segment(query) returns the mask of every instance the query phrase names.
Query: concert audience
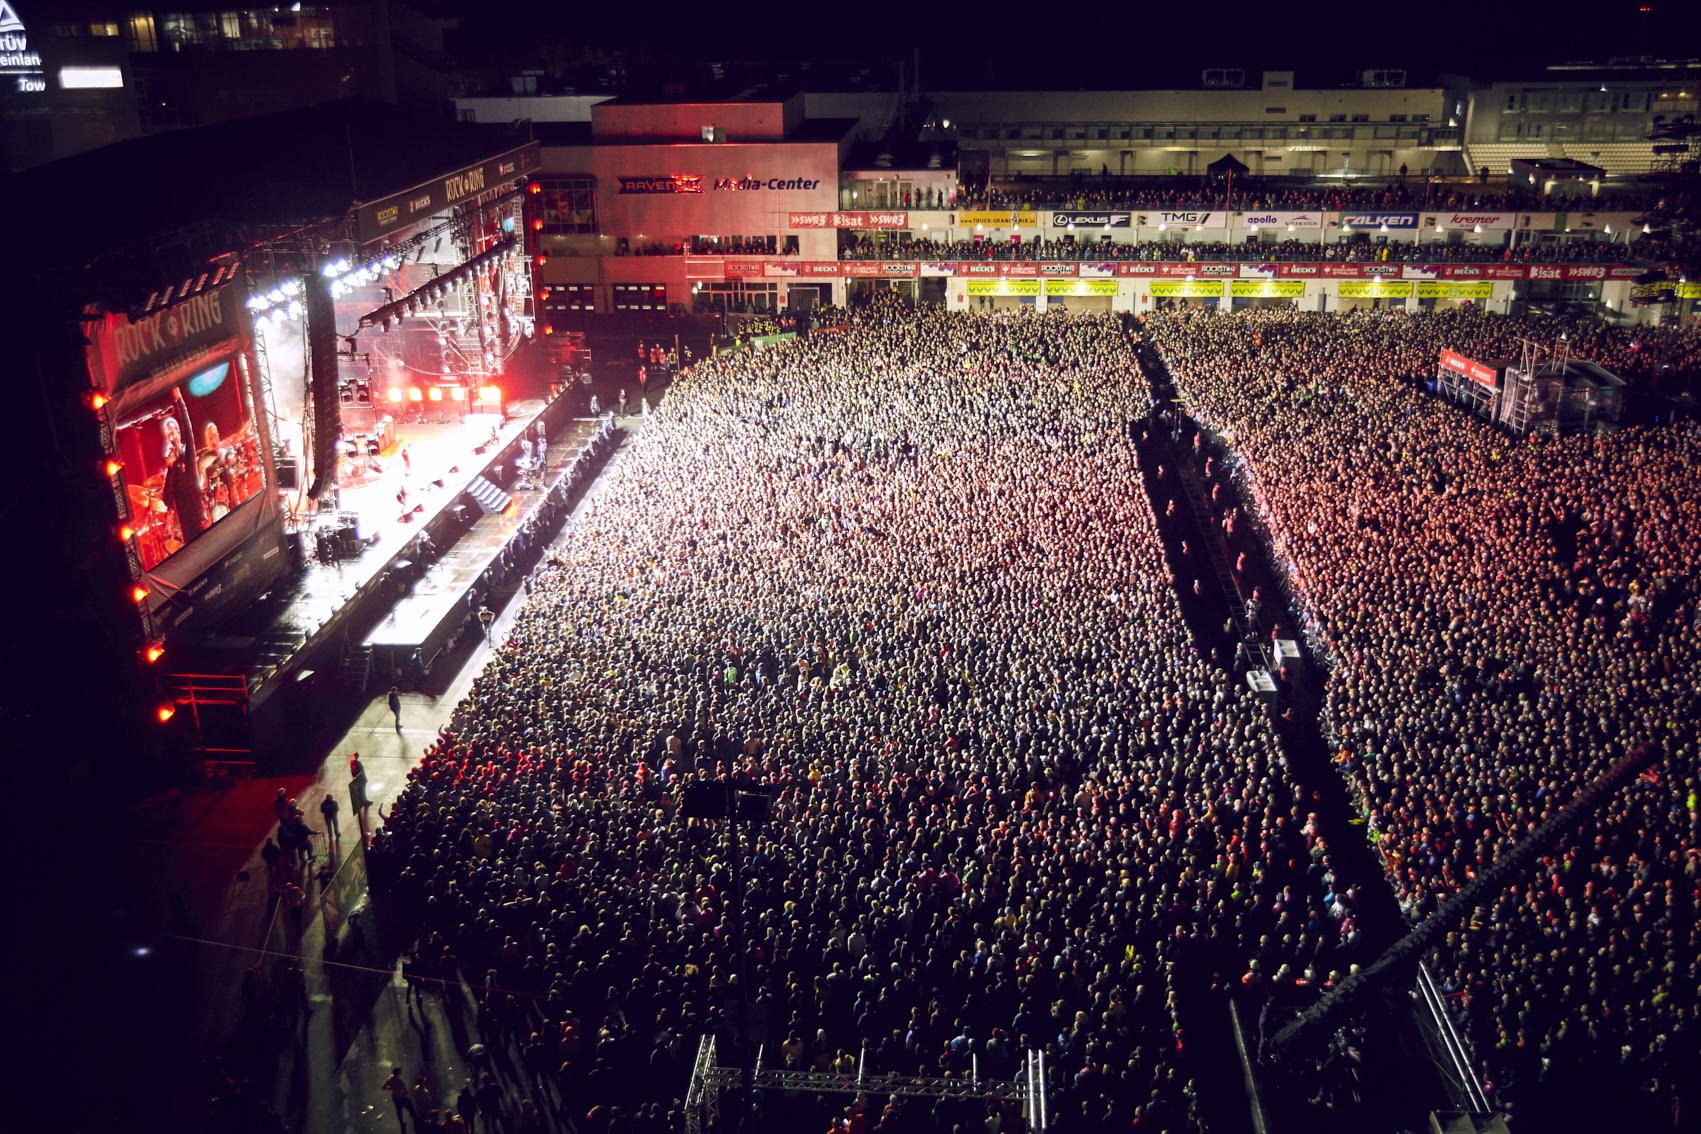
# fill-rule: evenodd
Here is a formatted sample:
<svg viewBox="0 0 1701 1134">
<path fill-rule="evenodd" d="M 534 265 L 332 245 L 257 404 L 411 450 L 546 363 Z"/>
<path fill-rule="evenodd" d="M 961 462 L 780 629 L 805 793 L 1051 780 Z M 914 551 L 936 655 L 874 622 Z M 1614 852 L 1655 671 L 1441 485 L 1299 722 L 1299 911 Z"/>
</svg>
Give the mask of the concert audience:
<svg viewBox="0 0 1701 1134">
<path fill-rule="evenodd" d="M 373 848 L 374 868 L 422 918 L 418 970 L 475 983 L 491 1031 L 525 1048 L 532 1098 L 612 1127 L 611 1116 L 682 1095 L 700 1035 L 715 1032 L 727 1060 L 740 988 L 761 1006 L 769 1065 L 1010 1079 L 1028 1049 L 1047 1051 L 1051 1112 L 1060 1129 L 1198 1130 L 1199 1118 L 1171 966 L 1192 950 L 1226 970 L 1322 980 L 1358 959 L 1354 888 L 1337 877 L 1265 708 L 1190 644 L 1138 465 L 1150 391 L 1117 317 L 913 315 L 888 302 L 862 310 L 844 331 L 717 357 L 683 375 L 612 474 L 611 484 L 541 570 L 510 635 L 415 773 Z M 727 779 L 767 792 L 773 817 L 733 849 L 727 826 L 682 816 L 685 785 Z M 913 1098 L 871 1102 L 858 1124 L 886 1131 L 1008 1126 L 1015 1113 Z M 802 1128 L 812 1097 L 767 1093 L 763 1129 Z"/>
<path fill-rule="evenodd" d="M 1428 959 L 1498 1104 L 1552 1120 L 1564 1091 L 1621 1091 L 1669 1125 L 1695 1057 L 1701 962 L 1701 854 L 1698 850 L 1697 682 L 1701 679 L 1701 441 L 1694 432 L 1636 427 L 1588 436 L 1518 440 L 1401 379 L 1431 373 L 1443 346 L 1475 358 L 1517 356 L 1520 336 L 1552 337 L 1534 325 L 1480 314 L 1254 312 L 1216 319 L 1196 310 L 1147 321 L 1146 336 L 1166 360 L 1190 415 L 1233 445 L 1233 478 L 1262 521 L 1328 656 L 1326 726 L 1405 911 L 1419 920 L 1639 742 L 1659 744 L 1665 759 L 1552 849 L 1538 868 L 1462 920 Z M 1594 328 L 1572 334 L 1570 352 L 1623 372 L 1696 368 L 1701 339 L 1695 330 Z"/>
</svg>

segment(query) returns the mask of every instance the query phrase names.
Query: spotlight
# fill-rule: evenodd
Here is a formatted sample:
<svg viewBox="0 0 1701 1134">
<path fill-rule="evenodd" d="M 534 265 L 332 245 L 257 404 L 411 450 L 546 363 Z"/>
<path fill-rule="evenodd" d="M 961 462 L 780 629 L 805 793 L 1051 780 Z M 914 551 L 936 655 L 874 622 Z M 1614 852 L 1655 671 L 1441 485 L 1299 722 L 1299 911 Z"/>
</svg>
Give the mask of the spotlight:
<svg viewBox="0 0 1701 1134">
<path fill-rule="evenodd" d="M 163 703 L 157 708 L 156 713 L 157 720 L 162 724 L 170 721 L 175 714 L 175 707 L 174 703 Z"/>
</svg>

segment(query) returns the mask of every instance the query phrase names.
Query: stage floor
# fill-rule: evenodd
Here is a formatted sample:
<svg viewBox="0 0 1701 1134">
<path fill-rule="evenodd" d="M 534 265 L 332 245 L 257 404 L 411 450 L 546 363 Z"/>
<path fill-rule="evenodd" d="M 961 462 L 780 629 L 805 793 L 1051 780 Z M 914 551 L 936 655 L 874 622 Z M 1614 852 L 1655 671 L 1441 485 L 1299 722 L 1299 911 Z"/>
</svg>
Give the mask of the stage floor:
<svg viewBox="0 0 1701 1134">
<path fill-rule="evenodd" d="M 364 589 L 370 586 L 429 521 L 457 500 L 468 483 L 486 466 L 491 456 L 474 452 L 496 428 L 500 445 L 508 443 L 530 425 L 545 408 L 543 400 L 510 404 L 507 422 L 493 414 L 469 414 L 465 424 L 403 424 L 396 428 L 397 445 L 376 460 L 379 472 L 360 485 L 340 489 L 339 510 L 359 514 L 359 535 L 365 540 L 380 537 L 354 557 L 324 564 L 314 556 L 313 519 L 301 524 L 306 533 L 306 564 L 301 572 L 280 582 L 269 594 L 229 620 L 192 651 L 201 672 L 247 674 L 251 692 L 265 682 Z M 408 489 L 407 510 L 422 504 L 426 510 L 401 523 L 404 508 L 395 497 L 404 484 Z M 406 463 L 400 453 L 403 441 L 410 445 Z M 441 489 L 431 485 L 436 478 L 445 481 Z"/>
<path fill-rule="evenodd" d="M 452 548 L 444 550 L 439 559 L 365 639 L 367 644 L 386 652 L 397 651 L 399 657 L 374 658 L 375 664 L 405 663 L 412 650 L 426 640 L 456 606 L 464 606 L 468 591 L 544 498 L 548 487 L 573 460 L 598 427 L 594 419 L 575 419 L 550 440 L 547 452 L 547 473 L 531 481 L 540 487 L 511 491 L 513 501 L 501 514 L 483 514 Z"/>
</svg>

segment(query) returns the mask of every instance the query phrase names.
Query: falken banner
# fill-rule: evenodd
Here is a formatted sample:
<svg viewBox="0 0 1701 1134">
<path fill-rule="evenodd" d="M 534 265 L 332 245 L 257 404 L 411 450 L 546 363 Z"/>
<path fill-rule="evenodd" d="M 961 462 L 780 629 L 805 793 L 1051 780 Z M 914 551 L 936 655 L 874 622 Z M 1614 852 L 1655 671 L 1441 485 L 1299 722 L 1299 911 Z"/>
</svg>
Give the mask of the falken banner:
<svg viewBox="0 0 1701 1134">
<path fill-rule="evenodd" d="M 1131 212 L 1052 212 L 1051 217 L 1051 228 L 1056 229 L 1066 229 L 1073 227 L 1111 229 L 1131 227 L 1132 216 Z"/>
<path fill-rule="evenodd" d="M 1342 229 L 1350 228 L 1360 230 L 1380 230 L 1385 227 L 1390 230 L 1411 231 L 1419 228 L 1420 215 L 1415 212 L 1344 211 L 1338 214 L 1338 223 Z"/>
</svg>

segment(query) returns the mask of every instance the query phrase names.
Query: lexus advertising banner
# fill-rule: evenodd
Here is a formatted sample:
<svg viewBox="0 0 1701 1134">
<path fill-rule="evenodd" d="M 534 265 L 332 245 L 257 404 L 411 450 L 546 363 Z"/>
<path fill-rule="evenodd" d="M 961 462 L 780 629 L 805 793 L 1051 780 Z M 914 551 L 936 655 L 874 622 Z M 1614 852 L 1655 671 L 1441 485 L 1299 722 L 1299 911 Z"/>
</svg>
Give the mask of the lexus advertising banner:
<svg viewBox="0 0 1701 1134">
<path fill-rule="evenodd" d="M 1128 212 L 1052 212 L 1051 217 L 1051 228 L 1068 230 L 1071 226 L 1087 228 L 1131 228 L 1132 214 Z"/>
</svg>

